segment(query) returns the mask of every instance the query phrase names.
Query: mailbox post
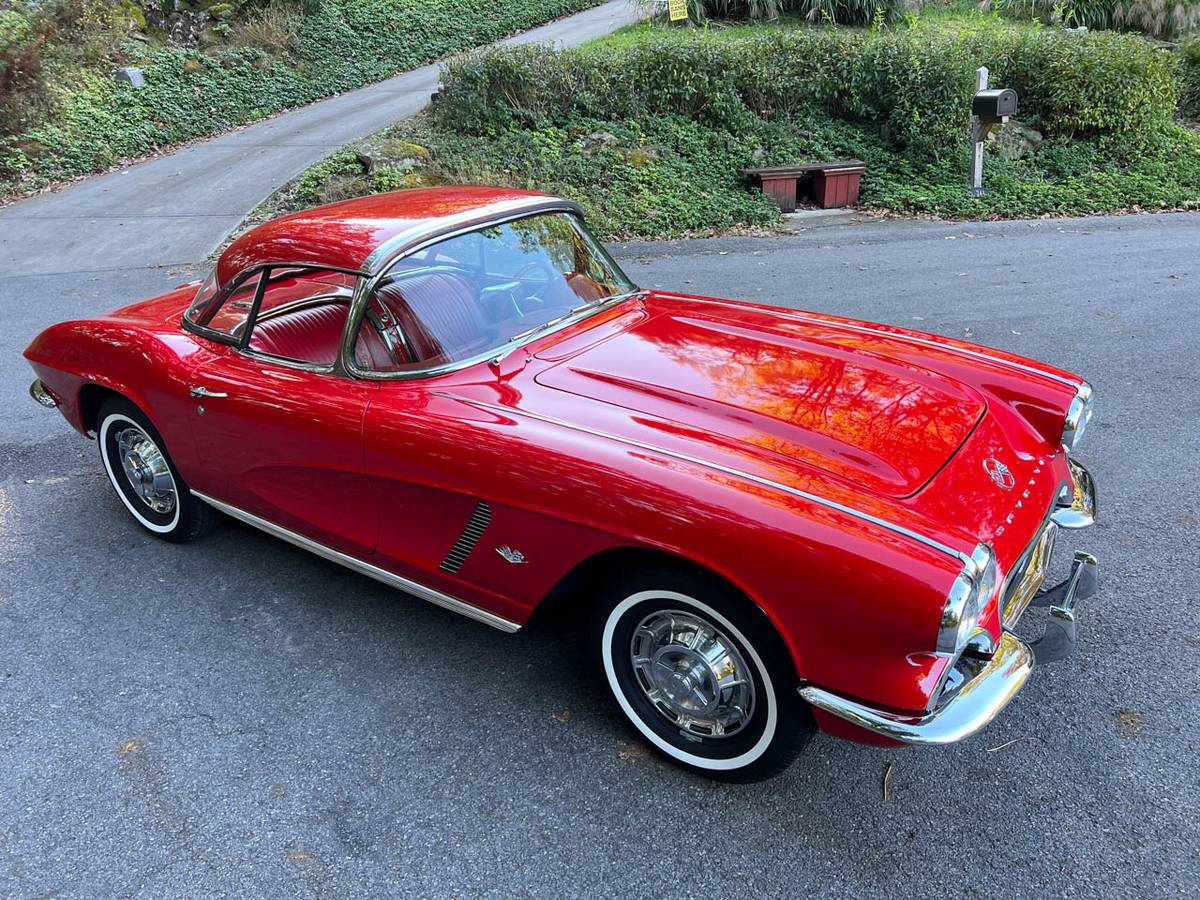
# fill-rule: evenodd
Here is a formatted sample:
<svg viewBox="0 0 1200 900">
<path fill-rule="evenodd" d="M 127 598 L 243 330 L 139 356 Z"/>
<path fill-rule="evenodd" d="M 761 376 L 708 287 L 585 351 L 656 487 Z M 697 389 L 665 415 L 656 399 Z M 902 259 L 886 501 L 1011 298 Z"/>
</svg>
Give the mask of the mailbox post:
<svg viewBox="0 0 1200 900">
<path fill-rule="evenodd" d="M 1018 100 L 1016 92 L 1010 89 L 988 89 L 989 73 L 987 67 L 980 67 L 977 72 L 977 89 L 972 106 L 972 134 L 974 146 L 972 162 L 972 192 L 977 198 L 985 193 L 983 185 L 983 164 L 984 142 L 988 133 L 995 125 L 1004 123 L 1017 112 Z"/>
</svg>

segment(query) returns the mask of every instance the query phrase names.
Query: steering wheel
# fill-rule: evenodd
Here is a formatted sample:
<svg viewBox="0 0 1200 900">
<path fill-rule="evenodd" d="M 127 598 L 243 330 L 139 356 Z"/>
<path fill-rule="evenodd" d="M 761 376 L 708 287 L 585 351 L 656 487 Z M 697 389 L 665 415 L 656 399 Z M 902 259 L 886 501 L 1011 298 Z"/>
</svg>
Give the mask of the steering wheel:
<svg viewBox="0 0 1200 900">
<path fill-rule="evenodd" d="M 559 305 L 550 297 L 546 295 L 547 289 L 561 280 L 562 275 L 543 260 L 533 260 L 523 265 L 512 277 L 524 287 L 526 280 L 531 273 L 539 271 L 545 276 L 539 279 L 528 279 L 535 282 L 535 286 L 527 290 L 522 299 L 518 301 L 514 295 L 513 304 L 519 316 L 524 316 L 536 311 Z"/>
</svg>

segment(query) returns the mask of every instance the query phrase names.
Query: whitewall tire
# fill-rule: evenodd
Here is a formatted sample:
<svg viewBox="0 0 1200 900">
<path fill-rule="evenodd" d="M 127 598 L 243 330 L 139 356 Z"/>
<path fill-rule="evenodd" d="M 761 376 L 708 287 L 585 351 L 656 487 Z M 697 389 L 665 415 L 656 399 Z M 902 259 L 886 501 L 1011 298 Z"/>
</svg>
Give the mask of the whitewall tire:
<svg viewBox="0 0 1200 900">
<path fill-rule="evenodd" d="M 765 616 L 725 583 L 702 572 L 664 566 L 663 571 L 635 573 L 606 590 L 597 610 L 594 635 L 606 684 L 623 715 L 646 742 L 679 765 L 712 778 L 731 781 L 754 781 L 779 773 L 790 763 L 815 730 L 810 708 L 796 694 L 797 681 L 791 659 Z"/>
<path fill-rule="evenodd" d="M 180 542 L 190 540 L 210 530 L 215 521 L 216 511 L 193 496 L 171 460 L 162 437 L 144 413 L 129 401 L 115 396 L 105 401 L 98 414 L 96 430 L 101 459 L 112 487 L 125 508 L 142 527 L 167 541 Z"/>
</svg>

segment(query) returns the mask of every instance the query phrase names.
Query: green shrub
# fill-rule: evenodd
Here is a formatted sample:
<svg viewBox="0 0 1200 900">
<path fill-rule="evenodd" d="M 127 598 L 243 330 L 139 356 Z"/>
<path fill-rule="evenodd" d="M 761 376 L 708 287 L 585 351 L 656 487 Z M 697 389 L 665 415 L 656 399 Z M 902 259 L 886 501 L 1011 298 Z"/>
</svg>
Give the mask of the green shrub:
<svg viewBox="0 0 1200 900">
<path fill-rule="evenodd" d="M 1171 39 L 1188 32 L 1200 24 L 1200 0 L 990 0 L 990 5 L 1013 17 L 1026 18 L 1032 15 L 1047 22 L 1072 26 L 1084 26 L 1091 29 L 1121 29 L 1139 32 L 1154 38 Z"/>
<path fill-rule="evenodd" d="M 1195 38 L 1181 45 L 1179 62 L 1180 112 L 1186 118 L 1200 121 L 1200 38 Z"/>
<path fill-rule="evenodd" d="M 49 104 L 49 95 L 43 74 L 42 48 L 50 25 L 45 17 L 17 9 L 0 10 L 0 133 L 16 131 L 23 127 Z"/>
<path fill-rule="evenodd" d="M 733 130 L 751 117 L 812 108 L 871 127 L 883 127 L 897 147 L 938 158 L 958 153 L 966 141 L 976 67 L 987 64 L 996 83 L 1015 88 L 1021 96 L 1022 120 L 1032 120 L 1049 135 L 1095 138 L 1108 150 L 1127 157 L 1142 151 L 1172 122 L 1177 100 L 1172 58 L 1139 39 L 1123 35 L 995 28 L 968 32 L 927 29 L 857 32 L 828 29 L 801 29 L 731 37 L 709 34 L 649 34 L 642 40 L 610 49 L 557 52 L 541 47 L 491 49 L 466 55 L 446 67 L 443 96 L 434 113 L 439 124 L 483 136 L 510 127 L 561 127 L 575 116 L 626 119 L 658 114 L 683 114 L 709 126 Z"/>
</svg>

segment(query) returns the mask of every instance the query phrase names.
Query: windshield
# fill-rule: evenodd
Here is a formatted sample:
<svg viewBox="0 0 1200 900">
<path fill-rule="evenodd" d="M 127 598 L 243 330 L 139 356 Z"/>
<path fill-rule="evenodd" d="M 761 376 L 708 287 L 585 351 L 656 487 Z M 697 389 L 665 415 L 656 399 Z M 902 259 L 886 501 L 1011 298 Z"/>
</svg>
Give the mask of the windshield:
<svg viewBox="0 0 1200 900">
<path fill-rule="evenodd" d="M 399 260 L 377 286 L 369 300 L 356 342 L 355 357 L 359 366 L 380 371 L 403 371 L 452 364 L 505 348 L 572 315 L 634 290 L 632 283 L 572 214 L 559 213 L 531 216 L 449 238 Z"/>
</svg>

